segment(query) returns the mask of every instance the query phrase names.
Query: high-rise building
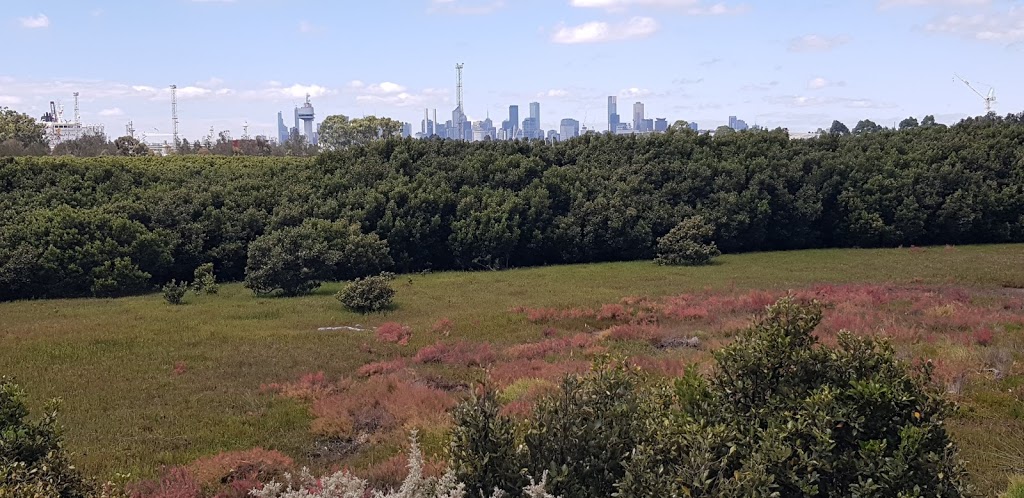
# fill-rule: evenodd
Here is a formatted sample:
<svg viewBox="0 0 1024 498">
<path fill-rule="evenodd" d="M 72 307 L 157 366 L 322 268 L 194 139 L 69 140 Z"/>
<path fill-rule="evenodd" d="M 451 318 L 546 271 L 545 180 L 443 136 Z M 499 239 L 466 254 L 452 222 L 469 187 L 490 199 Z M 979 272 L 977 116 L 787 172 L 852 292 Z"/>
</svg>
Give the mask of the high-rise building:
<svg viewBox="0 0 1024 498">
<path fill-rule="evenodd" d="M 511 137 L 515 137 L 519 130 L 519 109 L 518 105 L 509 105 L 509 116 L 508 121 L 510 125 L 509 132 Z"/>
<path fill-rule="evenodd" d="M 559 141 L 560 137 L 558 131 L 554 130 L 549 130 L 547 133 L 547 140 L 552 141 Z"/>
<path fill-rule="evenodd" d="M 412 131 L 413 127 L 412 123 L 411 123 L 405 122 L 407 123 L 403 123 L 402 135 L 405 139 L 412 136 Z"/>
<path fill-rule="evenodd" d="M 613 133 L 617 132 L 619 123 L 619 116 L 617 112 L 617 96 L 608 96 L 608 131 Z"/>
<path fill-rule="evenodd" d="M 449 135 L 460 140 L 467 140 L 466 135 L 468 133 L 471 141 L 472 131 L 471 126 L 467 126 L 467 118 L 461 107 L 456 107 L 452 113 L 452 125 L 448 129 L 455 131 Z M 459 137 L 460 130 L 462 130 L 462 136 Z"/>
<path fill-rule="evenodd" d="M 541 123 L 540 110 L 540 102 L 532 102 L 529 104 L 530 118 L 535 119 L 539 129 Z M 543 138 L 543 134 L 541 134 L 539 138 Z"/>
<path fill-rule="evenodd" d="M 699 127 L 697 122 L 690 122 L 689 124 L 689 128 L 694 131 L 699 131 Z"/>
<path fill-rule="evenodd" d="M 530 117 L 523 120 L 522 127 L 522 138 L 529 140 L 536 139 L 543 139 L 543 131 L 540 127 L 539 120 L 533 117 Z"/>
<path fill-rule="evenodd" d="M 739 119 L 735 116 L 729 116 L 729 127 L 736 131 L 741 131 L 749 129 L 747 124 L 743 119 Z"/>
<path fill-rule="evenodd" d="M 642 120 L 641 132 L 648 133 L 654 131 L 654 119 L 647 118 Z"/>
<path fill-rule="evenodd" d="M 633 107 L 633 129 L 637 132 L 648 131 L 644 129 L 644 104 L 641 102 L 636 102 Z"/>
<path fill-rule="evenodd" d="M 288 140 L 289 136 L 289 132 L 288 128 L 285 124 L 283 118 L 283 113 L 278 111 L 278 144 L 284 144 Z"/>
<path fill-rule="evenodd" d="M 666 118 L 656 118 L 654 124 L 653 131 L 660 133 L 668 131 L 668 124 Z"/>
<path fill-rule="evenodd" d="M 580 124 L 577 120 L 569 118 L 561 119 L 559 134 L 561 140 L 567 140 L 579 136 L 580 132 Z"/>
</svg>

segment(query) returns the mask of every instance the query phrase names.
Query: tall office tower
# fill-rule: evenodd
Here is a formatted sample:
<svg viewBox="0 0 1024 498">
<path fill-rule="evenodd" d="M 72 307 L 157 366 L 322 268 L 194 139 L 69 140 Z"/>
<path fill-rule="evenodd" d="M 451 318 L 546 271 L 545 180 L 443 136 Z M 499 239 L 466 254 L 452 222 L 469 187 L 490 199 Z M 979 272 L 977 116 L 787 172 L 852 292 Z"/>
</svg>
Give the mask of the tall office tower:
<svg viewBox="0 0 1024 498">
<path fill-rule="evenodd" d="M 619 122 L 619 116 L 617 112 L 617 96 L 608 96 L 608 132 L 614 133 L 617 131 Z"/>
<path fill-rule="evenodd" d="M 636 102 L 633 107 L 633 129 L 637 132 L 648 131 L 643 129 L 644 127 L 644 104 L 641 102 Z"/>
<path fill-rule="evenodd" d="M 413 127 L 412 123 L 411 123 L 405 122 L 407 123 L 403 123 L 402 137 L 407 138 L 412 136 L 412 131 Z"/>
<path fill-rule="evenodd" d="M 657 118 L 654 122 L 654 127 L 653 131 L 661 133 L 662 132 L 667 132 L 668 128 L 667 118 Z"/>
<path fill-rule="evenodd" d="M 288 140 L 289 136 L 289 132 L 288 128 L 285 124 L 283 118 L 283 113 L 279 111 L 278 116 L 278 144 L 284 144 Z"/>
<path fill-rule="evenodd" d="M 522 129 L 522 134 L 523 138 L 529 140 L 543 138 L 543 131 L 540 127 L 539 121 L 535 117 L 530 117 L 523 120 Z"/>
<path fill-rule="evenodd" d="M 540 103 L 536 102 L 529 103 L 530 118 L 535 119 L 539 129 L 541 121 L 540 116 Z M 539 138 L 543 138 L 543 134 L 541 134 Z M 540 131 L 543 132 L 543 130 Z"/>
<path fill-rule="evenodd" d="M 744 120 L 739 119 L 735 116 L 729 116 L 729 127 L 736 131 L 742 131 L 748 129 L 748 126 Z"/>
<path fill-rule="evenodd" d="M 579 136 L 580 132 L 580 124 L 577 120 L 569 118 L 561 119 L 560 125 L 559 136 L 560 140 L 567 140 Z"/>
<path fill-rule="evenodd" d="M 519 110 L 518 105 L 509 105 L 509 118 L 508 120 L 511 126 L 509 130 L 513 139 L 516 136 L 520 128 L 519 114 Z"/>
</svg>

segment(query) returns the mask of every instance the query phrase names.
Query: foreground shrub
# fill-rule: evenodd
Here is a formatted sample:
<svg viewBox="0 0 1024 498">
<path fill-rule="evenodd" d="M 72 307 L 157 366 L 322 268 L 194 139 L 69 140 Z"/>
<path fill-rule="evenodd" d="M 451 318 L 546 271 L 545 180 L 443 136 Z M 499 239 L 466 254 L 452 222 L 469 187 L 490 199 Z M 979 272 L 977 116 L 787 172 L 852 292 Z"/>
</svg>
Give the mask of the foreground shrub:
<svg viewBox="0 0 1024 498">
<path fill-rule="evenodd" d="M 167 303 L 174 305 L 180 305 L 184 303 L 184 297 L 189 287 L 186 282 L 178 282 L 175 280 L 171 280 L 170 282 L 164 285 L 162 289 L 164 298 Z"/>
<path fill-rule="evenodd" d="M 692 216 L 684 220 L 664 236 L 658 239 L 656 263 L 664 265 L 704 265 L 709 263 L 721 253 L 712 238 L 715 230 L 714 226 L 707 222 L 700 216 Z"/>
<path fill-rule="evenodd" d="M 677 383 L 671 409 L 648 419 L 647 441 L 634 452 L 620 490 L 628 496 L 746 496 L 771 492 L 784 496 L 928 496 L 959 497 L 968 493 L 965 471 L 942 422 L 952 408 L 931 382 L 929 366 L 913 371 L 896 359 L 893 348 L 885 342 L 841 334 L 836 348 L 819 346 L 812 332 L 821 320 L 821 306 L 814 304 L 803 306 L 787 298 L 769 308 L 766 316 L 731 345 L 715 354 L 718 369 L 709 381 L 692 374 Z"/>
<path fill-rule="evenodd" d="M 465 484 L 470 496 L 478 496 L 496 490 L 512 493 L 526 485 L 525 477 L 521 471 L 522 456 L 517 451 L 516 436 L 512 420 L 500 414 L 501 406 L 493 391 L 487 391 L 458 406 L 453 415 L 454 423 L 449 458 L 451 469 L 461 483 Z"/>
<path fill-rule="evenodd" d="M 386 242 L 379 239 L 376 234 L 362 234 L 359 225 L 315 219 L 308 219 L 298 226 L 282 228 L 259 237 L 249 245 L 244 285 L 259 295 L 279 291 L 288 297 L 307 293 L 317 288 L 326 280 L 346 280 L 379 272 L 392 264 Z"/>
<path fill-rule="evenodd" d="M 214 273 L 214 267 L 213 263 L 206 263 L 201 265 L 194 270 L 192 286 L 194 291 L 198 294 L 202 293 L 211 294 L 216 294 L 219 290 L 219 286 L 216 281 Z"/>
<path fill-rule="evenodd" d="M 56 423 L 57 412 L 53 404 L 49 405 L 39 421 L 30 421 L 28 408 L 25 403 L 25 393 L 9 379 L 0 377 L 0 496 L 5 498 L 38 497 L 83 498 L 90 495 L 93 489 L 71 464 Z"/>
<path fill-rule="evenodd" d="M 394 279 L 394 275 L 390 273 L 381 273 L 380 275 L 356 279 L 337 294 L 336 298 L 349 310 L 361 313 L 367 313 L 383 311 L 392 307 L 395 291 L 390 284 Z"/>
<path fill-rule="evenodd" d="M 964 468 L 943 422 L 953 409 L 932 380 L 931 364 L 913 368 L 897 359 L 892 346 L 880 339 L 859 339 L 843 332 L 834 347 L 819 344 L 813 332 L 821 320 L 821 304 L 800 304 L 788 297 L 769 307 L 764 317 L 729 346 L 715 353 L 717 367 L 709 379 L 690 370 L 670 386 L 623 366 L 603 367 L 586 376 L 568 376 L 557 393 L 542 399 L 530 415 L 523 418 L 513 438 L 500 432 L 507 422 L 482 405 L 475 416 L 458 416 L 452 463 L 465 483 L 487 483 L 488 472 L 509 481 L 515 473 L 481 464 L 497 454 L 534 474 L 549 469 L 551 491 L 568 498 L 603 496 L 640 497 L 659 496 L 719 497 L 724 496 L 914 496 L 959 497 L 970 494 Z"/>
</svg>

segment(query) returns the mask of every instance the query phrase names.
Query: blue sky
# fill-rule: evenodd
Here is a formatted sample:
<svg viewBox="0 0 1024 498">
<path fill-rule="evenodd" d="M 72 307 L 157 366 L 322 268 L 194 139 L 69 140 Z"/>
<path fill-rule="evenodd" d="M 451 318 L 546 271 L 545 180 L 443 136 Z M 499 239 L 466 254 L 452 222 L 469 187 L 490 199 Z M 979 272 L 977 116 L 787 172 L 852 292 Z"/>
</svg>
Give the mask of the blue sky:
<svg viewBox="0 0 1024 498">
<path fill-rule="evenodd" d="M 1004 0 L 353 0 L 0 0 L 0 41 L 6 49 L 0 59 L 0 104 L 39 117 L 53 99 L 63 103 L 70 117 L 73 92 L 80 91 L 83 121 L 106 124 L 110 136 L 122 135 L 127 121 L 151 135 L 170 132 L 169 84 L 178 84 L 182 136 L 191 139 L 209 133 L 210 126 L 240 136 L 247 121 L 250 133 L 276 134 L 276 112 L 290 110 L 310 92 L 319 120 L 328 114 L 383 115 L 414 123 L 417 131 L 425 106 L 449 117 L 455 101 L 455 63 L 465 63 L 465 103 L 470 119 L 505 119 L 509 104 L 519 104 L 522 118 L 530 101 L 541 102 L 543 128 L 554 129 L 562 117 L 573 117 L 601 130 L 606 128 L 606 96 L 618 94 L 620 114 L 629 115 L 632 102 L 644 101 L 648 116 L 697 121 L 702 128 L 714 128 L 735 114 L 746 121 L 801 132 L 827 126 L 836 118 L 851 126 L 864 117 L 888 125 L 904 117 L 934 114 L 942 123 L 985 112 L 983 101 L 952 76 L 958 72 L 984 92 L 995 86 L 1000 114 L 1024 111 L 1024 4 Z"/>
</svg>

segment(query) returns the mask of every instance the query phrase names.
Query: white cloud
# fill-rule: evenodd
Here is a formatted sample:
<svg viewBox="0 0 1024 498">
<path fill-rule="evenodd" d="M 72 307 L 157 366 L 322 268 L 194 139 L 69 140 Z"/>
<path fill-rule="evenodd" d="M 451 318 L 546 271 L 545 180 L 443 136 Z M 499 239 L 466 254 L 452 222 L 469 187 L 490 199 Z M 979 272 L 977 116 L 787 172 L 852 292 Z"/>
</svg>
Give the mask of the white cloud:
<svg viewBox="0 0 1024 498">
<path fill-rule="evenodd" d="M 841 87 L 845 86 L 845 82 L 841 81 L 832 81 L 822 77 L 818 77 L 810 80 L 807 85 L 808 89 L 814 90 L 818 90 L 827 88 L 832 87 Z"/>
<path fill-rule="evenodd" d="M 952 15 L 932 22 L 924 26 L 925 31 L 937 33 L 949 34 L 979 41 L 996 43 L 1008 45 L 1019 42 L 1024 42 L 1024 7 L 1011 7 L 1007 12 L 992 12 L 967 16 L 961 15 Z"/>
<path fill-rule="evenodd" d="M 631 7 L 650 7 L 674 9 L 681 13 L 692 15 L 723 15 L 744 13 L 750 9 L 745 5 L 731 6 L 721 2 L 709 5 L 705 4 L 702 0 L 570 0 L 570 6 L 584 8 L 600 8 L 612 12 L 622 12 L 627 10 Z"/>
<path fill-rule="evenodd" d="M 480 15 L 489 14 L 504 7 L 506 2 L 503 0 L 431 0 L 428 12 L 433 13 L 448 13 L 462 15 Z"/>
<path fill-rule="evenodd" d="M 99 116 L 110 117 L 123 116 L 124 114 L 123 110 L 118 107 L 113 107 L 115 108 L 104 109 L 99 112 Z"/>
<path fill-rule="evenodd" d="M 30 29 L 46 28 L 50 26 L 50 19 L 44 14 L 39 14 L 40 15 L 21 18 L 18 19 L 22 27 Z"/>
<path fill-rule="evenodd" d="M 653 18 L 645 17 L 634 17 L 625 23 L 613 24 L 596 21 L 574 26 L 559 26 L 552 37 L 552 42 L 566 44 L 594 43 L 601 42 L 614 41 L 645 37 L 657 31 L 659 27 L 657 22 Z"/>
<path fill-rule="evenodd" d="M 836 36 L 832 37 L 814 34 L 809 34 L 789 40 L 789 52 L 826 52 L 834 49 L 849 42 L 849 37 L 845 36 Z"/>
<path fill-rule="evenodd" d="M 559 98 L 569 97 L 569 91 L 562 89 L 551 89 L 547 91 L 539 93 L 537 97 Z"/>
<path fill-rule="evenodd" d="M 619 96 L 624 97 L 636 98 L 649 96 L 653 93 L 648 89 L 633 87 L 631 88 L 624 89 L 619 92 Z"/>
<path fill-rule="evenodd" d="M 279 86 L 267 88 L 267 89 L 243 92 L 243 97 L 252 98 L 274 100 L 305 99 L 307 93 L 311 98 L 315 98 L 334 93 L 327 88 L 316 84 L 309 85 L 293 84 L 292 86 L 286 87 Z"/>
<path fill-rule="evenodd" d="M 365 83 L 360 80 L 353 80 L 347 85 L 351 88 L 356 88 L 356 89 L 365 87 Z"/>
<path fill-rule="evenodd" d="M 848 108 L 863 109 L 869 108 L 874 109 L 881 109 L 894 108 L 898 107 L 896 104 L 864 98 L 835 97 L 794 95 L 787 96 L 777 96 L 765 97 L 765 101 L 770 103 L 787 107 L 805 108 L 810 107 L 839 106 Z"/>
<path fill-rule="evenodd" d="M 935 7 L 958 6 L 982 6 L 991 4 L 991 0 L 879 0 L 879 7 L 883 9 L 899 7 Z"/>
<path fill-rule="evenodd" d="M 392 82 L 385 81 L 385 82 L 378 83 L 365 86 L 365 91 L 372 94 L 391 94 L 402 93 L 407 89 L 403 86 Z M 353 88 L 363 88 L 362 86 Z"/>
<path fill-rule="evenodd" d="M 208 88 L 219 88 L 223 86 L 225 82 L 221 79 L 216 77 L 212 77 L 207 80 L 203 81 L 197 81 L 195 84 L 196 86 Z"/>
<path fill-rule="evenodd" d="M 6 95 L 0 95 L 0 105 L 7 106 L 20 104 L 22 101 L 22 99 L 16 96 Z"/>
</svg>

